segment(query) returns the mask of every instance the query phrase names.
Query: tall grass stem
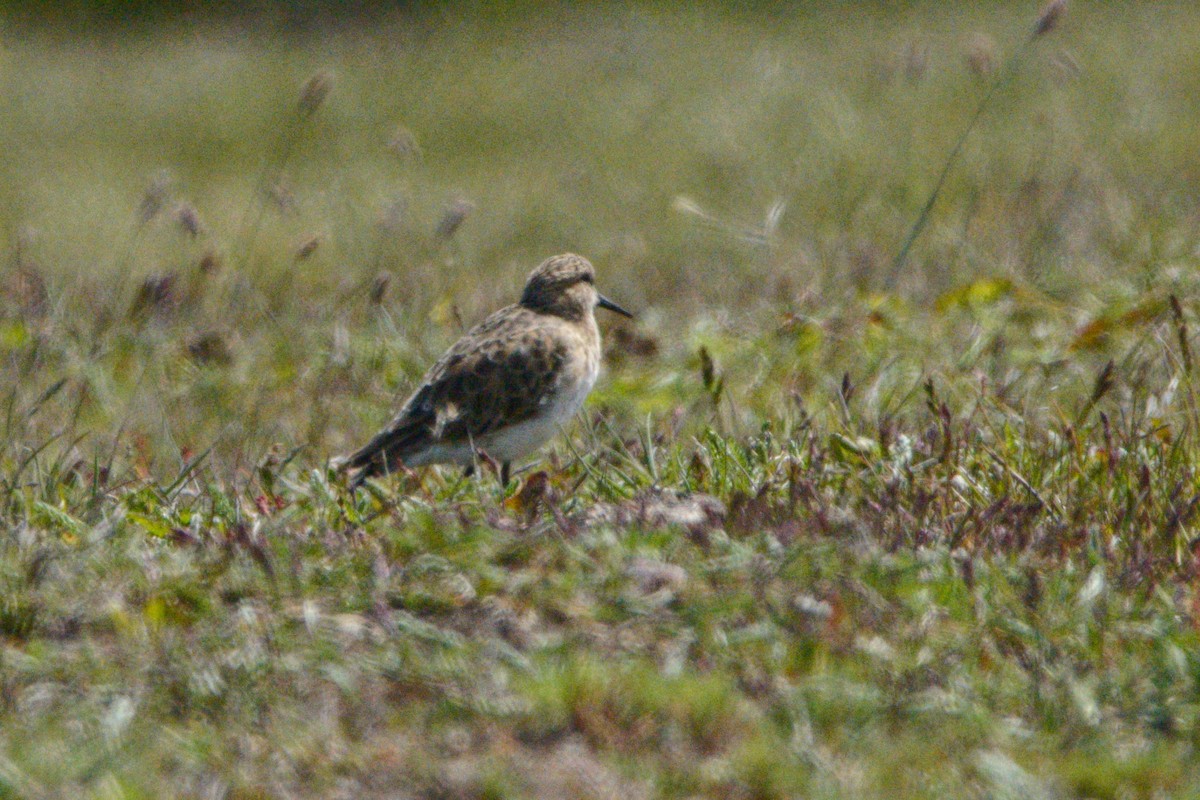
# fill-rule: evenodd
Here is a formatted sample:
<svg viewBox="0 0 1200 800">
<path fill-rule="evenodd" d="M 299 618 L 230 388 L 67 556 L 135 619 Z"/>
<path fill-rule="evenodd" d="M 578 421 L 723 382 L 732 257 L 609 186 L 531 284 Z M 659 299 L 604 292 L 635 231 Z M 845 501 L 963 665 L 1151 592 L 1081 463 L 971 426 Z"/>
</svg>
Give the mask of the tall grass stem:
<svg viewBox="0 0 1200 800">
<path fill-rule="evenodd" d="M 942 167 L 934 186 L 893 261 L 885 278 L 885 289 L 893 289 L 914 244 L 925 228 L 948 177 L 968 138 L 1000 89 L 1008 84 L 1016 74 L 1017 69 L 1025 54 L 1039 38 L 1053 29 L 1061 16 L 1065 4 L 1056 2 L 1050 4 L 1041 14 L 1033 31 L 1006 62 L 997 77 L 976 107 L 968 122 L 952 148 Z"/>
</svg>

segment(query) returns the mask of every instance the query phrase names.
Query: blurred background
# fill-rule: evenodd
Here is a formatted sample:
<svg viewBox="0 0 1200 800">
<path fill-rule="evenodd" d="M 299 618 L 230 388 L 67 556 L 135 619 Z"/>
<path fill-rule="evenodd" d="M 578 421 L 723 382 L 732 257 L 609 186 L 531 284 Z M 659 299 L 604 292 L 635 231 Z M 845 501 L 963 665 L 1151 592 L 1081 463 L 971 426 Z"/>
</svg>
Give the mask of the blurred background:
<svg viewBox="0 0 1200 800">
<path fill-rule="evenodd" d="M 1200 3 L 1075 1 L 1048 17 L 1039 0 L 840 3 L 0 3 L 0 798 L 735 798 L 1155 798 L 1200 796 L 1200 415 L 1193 350 L 1200 321 Z M 442 350 L 487 313 L 514 300 L 535 264 L 565 250 L 591 257 L 603 292 L 638 315 L 631 323 L 603 315 L 607 369 L 580 416 L 510 487 L 437 467 L 351 495 L 322 467 L 378 430 Z"/>
<path fill-rule="evenodd" d="M 213 3 L 0 3 L 0 278 L 0 372 L 19 407 L 62 380 L 53 422 L 27 429 L 37 441 L 65 424 L 107 449 L 123 434 L 144 470 L 214 444 L 242 455 L 279 443 L 307 447 L 315 461 L 352 445 L 383 419 L 443 347 L 482 315 L 514 299 L 527 272 L 548 254 L 576 250 L 596 262 L 603 291 L 639 313 L 637 324 L 609 331 L 611 369 L 596 406 L 630 421 L 687 408 L 701 392 L 697 352 L 702 344 L 737 388 L 735 420 L 752 427 L 832 388 L 848 368 L 899 364 L 884 382 L 901 394 L 929 364 L 954 364 L 961 341 L 988 312 L 1014 323 L 985 369 L 1000 383 L 1015 366 L 1061 362 L 1090 318 L 1121 318 L 1157 286 L 1183 292 L 1196 258 L 1200 154 L 1193 135 L 1200 104 L 1200 16 L 1191 2 L 1134 4 L 1079 1 L 1055 29 L 1031 41 L 1038 3 L 661 4 Z M 947 180 L 905 262 L 896 259 L 948 162 Z M 1106 328 L 1072 362 L 1090 380 L 1110 338 Z M 981 101 L 996 90 L 951 160 Z"/>
</svg>

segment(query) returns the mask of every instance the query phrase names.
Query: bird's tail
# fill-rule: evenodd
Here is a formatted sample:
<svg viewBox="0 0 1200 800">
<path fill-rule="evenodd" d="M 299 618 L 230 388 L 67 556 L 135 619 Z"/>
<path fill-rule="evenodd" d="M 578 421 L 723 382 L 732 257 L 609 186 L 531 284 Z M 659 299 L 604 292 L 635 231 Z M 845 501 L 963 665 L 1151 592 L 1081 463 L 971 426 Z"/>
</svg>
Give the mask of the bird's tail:
<svg viewBox="0 0 1200 800">
<path fill-rule="evenodd" d="M 410 424 L 388 426 L 360 449 L 338 460 L 335 467 L 338 471 L 351 474 L 350 489 L 358 489 L 367 478 L 406 471 L 404 459 L 430 443 L 431 439 L 427 426 Z"/>
</svg>

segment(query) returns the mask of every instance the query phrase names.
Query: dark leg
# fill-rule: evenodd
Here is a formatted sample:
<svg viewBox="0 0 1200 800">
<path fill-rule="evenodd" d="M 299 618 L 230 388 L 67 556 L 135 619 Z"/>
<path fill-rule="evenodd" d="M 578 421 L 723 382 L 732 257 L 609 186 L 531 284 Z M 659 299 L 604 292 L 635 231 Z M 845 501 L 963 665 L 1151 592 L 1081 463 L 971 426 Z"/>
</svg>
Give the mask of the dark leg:
<svg viewBox="0 0 1200 800">
<path fill-rule="evenodd" d="M 500 480 L 503 488 L 507 488 L 509 483 L 510 471 L 510 462 L 505 461 L 502 465 L 500 475 Z"/>
<path fill-rule="evenodd" d="M 463 473 L 463 478 L 468 478 L 472 476 L 475 472 L 475 468 L 474 464 L 469 464 L 471 465 L 467 465 Z"/>
</svg>

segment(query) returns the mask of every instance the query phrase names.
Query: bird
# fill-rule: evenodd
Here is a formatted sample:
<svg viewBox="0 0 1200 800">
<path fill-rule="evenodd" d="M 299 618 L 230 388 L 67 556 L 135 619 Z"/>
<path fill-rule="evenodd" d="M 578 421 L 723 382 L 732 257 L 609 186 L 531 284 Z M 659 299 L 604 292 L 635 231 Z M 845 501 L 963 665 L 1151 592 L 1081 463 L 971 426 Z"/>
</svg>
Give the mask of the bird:
<svg viewBox="0 0 1200 800">
<path fill-rule="evenodd" d="M 465 467 L 465 475 L 471 475 L 478 460 L 500 463 L 500 483 L 508 486 L 512 462 L 530 455 L 551 439 L 577 413 L 596 382 L 600 370 L 601 340 L 594 312 L 599 307 L 630 318 L 634 315 L 596 291 L 594 266 L 583 256 L 568 253 L 549 257 L 531 272 L 518 302 L 494 312 L 460 338 L 425 374 L 421 383 L 390 422 L 361 448 L 340 460 L 339 469 L 351 474 L 351 489 L 356 489 L 367 479 L 432 464 L 450 464 Z"/>
</svg>

